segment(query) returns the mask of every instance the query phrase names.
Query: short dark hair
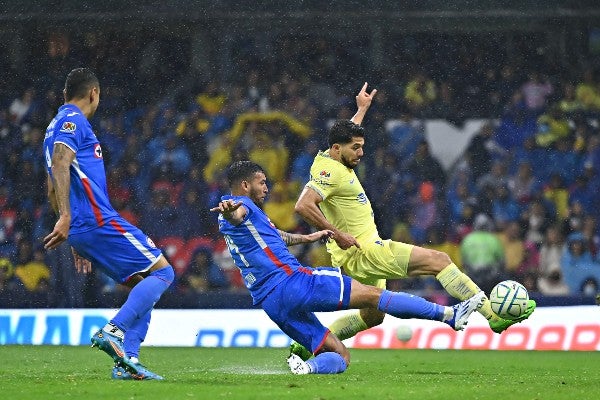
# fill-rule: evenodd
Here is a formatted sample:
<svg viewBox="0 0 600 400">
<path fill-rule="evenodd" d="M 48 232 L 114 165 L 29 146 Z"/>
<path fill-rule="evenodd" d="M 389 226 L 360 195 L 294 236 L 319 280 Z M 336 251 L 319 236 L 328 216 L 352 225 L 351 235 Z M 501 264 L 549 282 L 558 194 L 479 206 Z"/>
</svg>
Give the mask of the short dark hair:
<svg viewBox="0 0 600 400">
<path fill-rule="evenodd" d="M 227 177 L 230 188 L 232 188 L 239 183 L 244 180 L 251 180 L 256 173 L 264 173 L 264 169 L 259 165 L 251 161 L 242 160 L 244 161 L 237 161 L 230 165 L 227 172 Z"/>
<path fill-rule="evenodd" d="M 95 86 L 99 88 L 99 81 L 95 74 L 88 68 L 75 68 L 68 75 L 65 82 L 65 97 L 67 101 L 76 98 L 81 98 L 85 97 L 90 89 Z"/>
<path fill-rule="evenodd" d="M 346 144 L 352 142 L 352 138 L 357 137 L 365 137 L 365 132 L 364 128 L 356 124 L 350 120 L 337 120 L 329 131 L 329 139 L 328 137 L 329 147 L 330 147 L 337 143 L 338 144 Z"/>
</svg>

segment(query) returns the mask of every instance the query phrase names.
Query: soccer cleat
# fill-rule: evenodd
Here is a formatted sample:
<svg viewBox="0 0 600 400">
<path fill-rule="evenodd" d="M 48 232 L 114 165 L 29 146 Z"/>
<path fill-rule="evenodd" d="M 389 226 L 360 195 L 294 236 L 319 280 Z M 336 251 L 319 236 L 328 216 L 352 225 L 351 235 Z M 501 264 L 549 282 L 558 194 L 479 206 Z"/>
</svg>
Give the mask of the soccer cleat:
<svg viewBox="0 0 600 400">
<path fill-rule="evenodd" d="M 442 321 L 446 323 L 456 331 L 462 331 L 467 324 L 469 317 L 472 313 L 478 310 L 483 304 L 486 298 L 485 293 L 481 291 L 470 298 L 462 302 L 457 304 L 452 307 L 454 312 L 452 319 Z"/>
<path fill-rule="evenodd" d="M 126 357 L 125 352 L 123 346 L 123 340 L 119 337 L 112 334 L 101 329 L 94 334 L 91 339 L 92 347 L 98 347 L 98 349 L 103 351 L 109 355 L 115 362 L 123 362 Z"/>
<path fill-rule="evenodd" d="M 288 365 L 292 373 L 298 375 L 310 374 L 312 371 L 309 365 L 296 354 L 291 354 L 287 360 Z"/>
<path fill-rule="evenodd" d="M 534 311 L 536 307 L 536 301 L 529 299 L 527 309 L 523 315 L 517 319 L 513 320 L 509 320 L 500 318 L 497 320 L 488 320 L 491 329 L 496 333 L 501 333 L 508 328 L 513 325 L 521 322 L 527 319 Z"/>
<path fill-rule="evenodd" d="M 292 342 L 290 346 L 290 355 L 294 354 L 298 356 L 304 361 L 305 361 L 309 359 L 314 355 L 302 345 L 296 342 Z"/>
<path fill-rule="evenodd" d="M 121 380 L 163 380 L 163 377 L 150 371 L 144 366 L 140 363 L 133 363 L 137 370 L 137 372 L 130 372 L 128 367 L 124 367 L 122 363 L 116 363 L 112 371 L 112 379 Z"/>
</svg>

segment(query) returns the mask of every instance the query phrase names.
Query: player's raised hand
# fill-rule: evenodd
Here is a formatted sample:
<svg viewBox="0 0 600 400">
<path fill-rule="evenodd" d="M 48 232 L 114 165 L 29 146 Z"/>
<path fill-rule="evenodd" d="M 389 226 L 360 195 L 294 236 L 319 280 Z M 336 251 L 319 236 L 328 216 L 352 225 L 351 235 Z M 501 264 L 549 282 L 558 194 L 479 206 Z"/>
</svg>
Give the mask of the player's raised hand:
<svg viewBox="0 0 600 400">
<path fill-rule="evenodd" d="M 356 103 L 358 108 L 366 108 L 370 107 L 372 101 L 377 92 L 377 89 L 373 89 L 370 94 L 367 92 L 367 88 L 368 84 L 366 81 L 360 91 L 356 97 Z"/>
<path fill-rule="evenodd" d="M 344 232 L 339 231 L 334 234 L 332 238 L 336 241 L 337 245 L 342 249 L 345 250 L 353 246 L 360 248 L 360 245 L 354 236 Z"/>
</svg>

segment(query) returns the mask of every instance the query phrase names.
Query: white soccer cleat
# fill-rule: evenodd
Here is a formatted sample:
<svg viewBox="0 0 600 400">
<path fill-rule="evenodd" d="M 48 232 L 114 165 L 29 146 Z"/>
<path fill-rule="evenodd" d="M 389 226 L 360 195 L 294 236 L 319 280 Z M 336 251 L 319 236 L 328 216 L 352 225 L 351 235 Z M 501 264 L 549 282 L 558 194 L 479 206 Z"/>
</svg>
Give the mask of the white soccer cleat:
<svg viewBox="0 0 600 400">
<path fill-rule="evenodd" d="M 310 366 L 297 355 L 292 353 L 287 360 L 288 365 L 292 373 L 298 375 L 310 374 L 312 372 Z"/>
<path fill-rule="evenodd" d="M 484 292 L 481 291 L 470 298 L 460 303 L 453 306 L 454 316 L 449 320 L 443 321 L 446 323 L 456 331 L 460 331 L 464 329 L 467 324 L 469 318 L 472 313 L 476 311 L 483 306 L 486 297 Z"/>
</svg>

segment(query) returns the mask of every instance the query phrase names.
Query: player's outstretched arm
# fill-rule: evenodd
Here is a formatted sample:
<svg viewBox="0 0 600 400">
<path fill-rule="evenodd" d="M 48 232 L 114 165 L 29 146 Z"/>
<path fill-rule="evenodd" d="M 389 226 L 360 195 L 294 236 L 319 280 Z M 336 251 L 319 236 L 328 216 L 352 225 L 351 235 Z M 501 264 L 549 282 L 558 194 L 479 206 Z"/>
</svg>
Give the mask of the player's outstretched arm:
<svg viewBox="0 0 600 400">
<path fill-rule="evenodd" d="M 367 93 L 367 88 L 368 84 L 366 81 L 363 86 L 357 96 L 356 95 L 357 110 L 356 114 L 351 118 L 351 121 L 360 126 L 370 106 L 373 99 L 377 92 L 377 89 L 373 89 L 371 93 Z"/>
<path fill-rule="evenodd" d="M 295 234 L 283 231 L 278 229 L 278 233 L 287 246 L 291 246 L 304 243 L 310 243 L 315 242 L 321 240 L 324 244 L 331 237 L 333 236 L 333 232 L 330 230 L 322 230 L 305 235 L 303 234 Z"/>
</svg>

